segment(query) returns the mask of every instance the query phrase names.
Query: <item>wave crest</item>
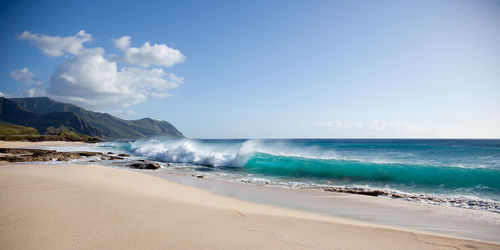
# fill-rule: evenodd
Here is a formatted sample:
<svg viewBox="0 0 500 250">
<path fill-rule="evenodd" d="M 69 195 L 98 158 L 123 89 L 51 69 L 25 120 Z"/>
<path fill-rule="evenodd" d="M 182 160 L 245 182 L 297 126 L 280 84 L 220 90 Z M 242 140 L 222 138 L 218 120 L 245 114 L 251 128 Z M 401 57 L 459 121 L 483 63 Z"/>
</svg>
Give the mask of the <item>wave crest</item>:
<svg viewBox="0 0 500 250">
<path fill-rule="evenodd" d="M 185 163 L 218 167 L 241 166 L 247 161 L 246 152 L 252 151 L 244 143 L 240 150 L 237 148 L 226 145 L 213 145 L 200 143 L 199 141 L 190 139 L 184 139 L 180 140 L 166 140 L 161 141 L 157 140 L 141 141 L 134 142 L 131 147 L 133 152 L 140 155 L 168 162 Z"/>
<path fill-rule="evenodd" d="M 244 167 L 251 154 L 262 153 L 276 156 L 287 157 L 295 157 L 315 159 L 338 159 L 334 151 L 325 151 L 313 146 L 307 147 L 301 147 L 295 146 L 279 141 L 272 142 L 257 140 L 205 140 L 189 139 L 161 140 L 152 139 L 132 142 L 131 149 L 136 154 L 168 162 L 183 163 L 202 165 L 217 167 Z"/>
</svg>

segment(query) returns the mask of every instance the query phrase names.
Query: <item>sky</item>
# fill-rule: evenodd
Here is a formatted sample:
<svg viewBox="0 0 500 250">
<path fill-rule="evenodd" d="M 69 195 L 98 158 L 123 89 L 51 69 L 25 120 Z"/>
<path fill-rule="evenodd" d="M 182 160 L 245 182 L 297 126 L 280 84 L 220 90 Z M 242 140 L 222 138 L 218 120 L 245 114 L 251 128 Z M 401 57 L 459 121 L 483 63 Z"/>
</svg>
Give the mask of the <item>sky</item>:
<svg viewBox="0 0 500 250">
<path fill-rule="evenodd" d="M 7 97 L 48 96 L 56 100 L 72 103 L 94 111 L 107 112 L 124 119 L 152 118 L 169 121 L 188 137 L 201 138 L 500 138 L 500 1 L 441 0 L 437 1 L 275 1 L 1 1 L 0 9 L 0 95 Z"/>
</svg>

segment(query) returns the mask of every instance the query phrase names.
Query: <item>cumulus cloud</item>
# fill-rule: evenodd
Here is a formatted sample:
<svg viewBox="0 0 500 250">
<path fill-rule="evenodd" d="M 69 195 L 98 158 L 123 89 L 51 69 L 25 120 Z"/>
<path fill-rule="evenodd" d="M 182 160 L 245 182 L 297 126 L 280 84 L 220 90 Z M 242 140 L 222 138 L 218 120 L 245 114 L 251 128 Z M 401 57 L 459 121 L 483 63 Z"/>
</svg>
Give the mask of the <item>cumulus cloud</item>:
<svg viewBox="0 0 500 250">
<path fill-rule="evenodd" d="M 66 60 L 55 69 L 44 86 L 30 89 L 25 94 L 29 96 L 45 95 L 61 101 L 73 103 L 84 107 L 98 110 L 115 109 L 117 115 L 131 115 L 131 111 L 124 111 L 120 109 L 146 101 L 148 97 L 162 98 L 169 96 L 168 90 L 179 87 L 185 79 L 172 73 L 165 72 L 161 67 L 171 66 L 184 60 L 184 56 L 177 50 L 170 48 L 163 44 L 151 46 L 147 41 L 141 48 L 130 47 L 130 37 L 126 36 L 114 40 L 114 45 L 123 51 L 123 56 L 106 56 L 105 50 L 99 47 L 91 48 L 86 48 L 82 45 L 91 39 L 91 35 L 82 30 L 73 36 L 67 37 L 40 35 L 26 31 L 17 37 L 21 40 L 25 40 L 36 46 L 44 53 L 50 56 L 57 56 L 66 55 Z M 14 70 L 10 75 L 14 79 L 28 83 L 34 83 L 39 82 L 33 73 L 26 68 L 19 70 Z M 122 58 L 118 60 L 125 65 L 117 65 L 117 57 Z"/>
<path fill-rule="evenodd" d="M 38 80 L 33 72 L 29 71 L 27 67 L 23 67 L 25 68 L 13 70 L 9 75 L 11 78 L 19 82 L 25 83 L 29 85 L 34 85 L 38 86 L 42 85 L 42 82 Z"/>
<path fill-rule="evenodd" d="M 148 69 L 132 67 L 126 67 L 119 69 L 116 63 L 108 60 L 100 53 L 86 53 L 74 57 L 68 60 L 58 67 L 50 77 L 48 92 L 59 100 L 66 101 L 87 107 L 95 108 L 110 107 L 126 107 L 143 102 L 150 96 L 155 96 L 159 94 L 166 94 L 168 89 L 174 88 L 182 84 L 183 78 L 175 76 L 174 74 L 164 72 L 162 68 L 154 68 Z"/>
<path fill-rule="evenodd" d="M 357 122 L 336 120 L 332 121 L 314 121 L 313 124 L 316 127 L 327 127 L 343 129 L 348 130 L 406 130 L 410 129 L 410 130 L 420 128 L 416 125 L 411 123 L 398 121 L 386 121 L 374 119 L 368 122 Z"/>
<path fill-rule="evenodd" d="M 118 48 L 123 51 L 123 56 L 115 56 L 114 59 L 120 62 L 136 65 L 143 67 L 148 67 L 152 65 L 159 66 L 169 67 L 175 64 L 183 62 L 185 59 L 184 55 L 178 50 L 169 47 L 165 44 L 155 44 L 151 45 L 149 42 L 145 42 L 141 47 L 130 47 L 130 36 L 124 36 L 114 40 L 114 45 Z"/>
<path fill-rule="evenodd" d="M 83 43 L 88 42 L 92 40 L 92 36 L 83 30 L 82 30 L 73 36 L 64 37 L 56 36 L 41 35 L 36 33 L 32 33 L 28 31 L 24 31 L 21 35 L 16 36 L 20 40 L 27 41 L 31 44 L 36 46 L 45 54 L 50 56 L 55 57 L 61 56 L 67 53 L 74 55 L 78 54 L 84 50 Z"/>
<path fill-rule="evenodd" d="M 123 37 L 114 40 L 114 44 L 116 48 L 118 48 L 122 50 L 125 50 L 129 48 L 130 47 L 130 43 L 131 37 L 129 36 L 121 36 Z"/>
</svg>

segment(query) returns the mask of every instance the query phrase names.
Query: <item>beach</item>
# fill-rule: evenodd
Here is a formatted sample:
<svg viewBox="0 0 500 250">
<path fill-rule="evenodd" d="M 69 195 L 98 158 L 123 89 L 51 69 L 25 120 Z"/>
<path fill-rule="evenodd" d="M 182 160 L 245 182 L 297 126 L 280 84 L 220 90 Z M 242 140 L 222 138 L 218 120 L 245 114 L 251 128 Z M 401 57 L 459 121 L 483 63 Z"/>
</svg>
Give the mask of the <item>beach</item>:
<svg viewBox="0 0 500 250">
<path fill-rule="evenodd" d="M 17 141 L 0 141 L 0 148 L 10 148 L 41 147 L 51 146 L 66 147 L 77 147 L 86 145 L 90 145 L 89 144 L 82 142 L 78 142 L 56 141 L 45 141 L 39 142 Z"/>
<path fill-rule="evenodd" d="M 217 249 L 247 249 L 251 248 L 282 249 L 441 249 L 499 249 L 500 245 L 409 230 L 405 230 L 336 217 L 254 203 L 221 196 L 208 191 L 180 184 L 140 172 L 97 165 L 56 164 L 18 164 L 2 163 L 0 167 L 0 249 L 163 249 L 167 248 L 184 249 L 204 248 Z"/>
<path fill-rule="evenodd" d="M 0 1 L 2 54 L 0 94 L 0 250 L 21 249 L 63 250 L 82 249 L 377 249 L 500 249 L 500 28 L 500 0 L 472 1 L 201 1 L 130 1 L 115 3 L 107 1 L 5 1 Z"/>
</svg>

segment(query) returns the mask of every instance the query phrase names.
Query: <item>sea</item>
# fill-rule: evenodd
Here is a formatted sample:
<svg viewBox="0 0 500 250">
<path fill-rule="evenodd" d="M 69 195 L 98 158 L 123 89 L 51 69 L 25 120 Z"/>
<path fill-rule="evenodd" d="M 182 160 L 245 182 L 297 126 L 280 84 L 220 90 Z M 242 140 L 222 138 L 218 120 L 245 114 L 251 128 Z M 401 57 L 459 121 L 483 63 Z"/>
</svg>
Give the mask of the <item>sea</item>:
<svg viewBox="0 0 500 250">
<path fill-rule="evenodd" d="M 280 187 L 291 189 L 318 189 L 327 191 L 376 196 L 383 196 L 415 202 L 483 210 L 500 214 L 500 140 L 487 139 L 257 139 L 187 139 L 154 138 L 146 140 L 110 141 L 96 145 L 103 151 L 125 152 L 131 154 L 133 159 L 145 159 L 158 162 L 162 167 L 160 171 L 189 176 L 233 182 Z"/>
</svg>

